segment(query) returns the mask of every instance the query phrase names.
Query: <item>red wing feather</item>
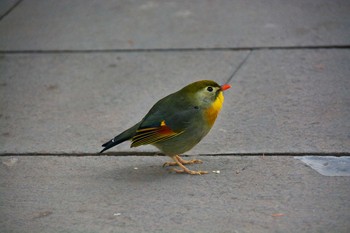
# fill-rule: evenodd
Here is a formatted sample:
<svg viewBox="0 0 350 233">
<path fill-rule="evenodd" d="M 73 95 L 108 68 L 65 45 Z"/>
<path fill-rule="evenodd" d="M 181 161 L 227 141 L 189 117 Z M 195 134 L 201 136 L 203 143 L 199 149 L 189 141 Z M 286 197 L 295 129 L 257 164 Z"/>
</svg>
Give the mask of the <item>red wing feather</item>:
<svg viewBox="0 0 350 233">
<path fill-rule="evenodd" d="M 169 127 L 165 124 L 165 121 L 162 121 L 159 127 L 155 127 L 139 129 L 136 134 L 132 139 L 132 142 L 131 147 L 136 147 L 141 145 L 152 144 L 166 140 L 167 140 L 176 136 L 182 133 L 184 131 L 180 132 L 175 132 Z"/>
</svg>

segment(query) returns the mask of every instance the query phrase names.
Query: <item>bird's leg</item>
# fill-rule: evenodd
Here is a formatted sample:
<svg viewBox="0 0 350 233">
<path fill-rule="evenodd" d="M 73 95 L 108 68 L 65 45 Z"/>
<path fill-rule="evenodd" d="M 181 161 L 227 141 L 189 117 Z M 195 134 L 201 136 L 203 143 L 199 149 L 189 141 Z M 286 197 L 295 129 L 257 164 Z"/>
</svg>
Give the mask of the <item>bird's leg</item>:
<svg viewBox="0 0 350 233">
<path fill-rule="evenodd" d="M 191 164 L 201 164 L 202 162 L 203 161 L 195 159 L 191 160 L 186 160 L 182 159 L 179 155 L 177 155 L 175 156 L 180 163 L 184 165 Z M 174 166 L 179 165 L 175 162 L 167 162 L 163 164 L 163 167 L 172 166 Z"/>
<path fill-rule="evenodd" d="M 179 155 L 176 155 L 176 157 L 180 163 L 184 164 L 182 165 L 193 164 L 199 164 L 203 163 L 202 161 L 197 159 L 187 160 L 182 159 Z"/>
<path fill-rule="evenodd" d="M 194 171 L 187 168 L 178 160 L 179 156 L 174 156 L 172 157 L 176 164 L 182 168 L 182 170 L 178 169 L 172 169 L 177 173 L 187 173 L 193 175 L 209 174 L 208 173 L 207 171 Z"/>
</svg>

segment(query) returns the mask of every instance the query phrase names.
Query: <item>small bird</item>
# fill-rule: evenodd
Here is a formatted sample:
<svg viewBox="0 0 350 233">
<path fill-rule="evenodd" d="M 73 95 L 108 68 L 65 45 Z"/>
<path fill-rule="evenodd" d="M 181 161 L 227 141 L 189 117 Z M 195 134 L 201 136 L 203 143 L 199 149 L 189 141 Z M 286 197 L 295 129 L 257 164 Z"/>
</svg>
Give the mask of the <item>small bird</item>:
<svg viewBox="0 0 350 233">
<path fill-rule="evenodd" d="M 182 169 L 172 169 L 177 173 L 186 173 L 196 175 L 206 174 L 209 172 L 203 171 L 196 171 L 188 169 L 185 165 L 190 164 L 202 163 L 202 160 L 185 160 L 180 157 L 181 154 L 191 149 L 205 137 L 213 125 L 222 107 L 224 100 L 223 92 L 231 87 L 229 84 L 219 85 L 215 82 L 210 80 L 202 80 L 190 84 L 178 91 L 167 96 L 160 100 L 155 104 L 141 121 L 104 144 L 101 153 L 127 140 L 131 140 L 131 147 L 135 147 L 150 144 L 156 147 L 165 154 L 172 158 L 175 162 L 167 162 L 162 166 L 178 166 Z"/>
</svg>

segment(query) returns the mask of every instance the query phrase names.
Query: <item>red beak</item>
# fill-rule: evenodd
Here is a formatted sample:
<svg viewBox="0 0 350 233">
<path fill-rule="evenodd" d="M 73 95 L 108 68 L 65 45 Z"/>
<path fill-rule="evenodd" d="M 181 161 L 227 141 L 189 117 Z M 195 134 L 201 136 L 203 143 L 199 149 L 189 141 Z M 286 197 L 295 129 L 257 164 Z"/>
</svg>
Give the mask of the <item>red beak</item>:
<svg viewBox="0 0 350 233">
<path fill-rule="evenodd" d="M 226 84 L 225 84 L 221 86 L 221 90 L 224 91 L 232 87 L 230 86 L 232 85 Z"/>
</svg>

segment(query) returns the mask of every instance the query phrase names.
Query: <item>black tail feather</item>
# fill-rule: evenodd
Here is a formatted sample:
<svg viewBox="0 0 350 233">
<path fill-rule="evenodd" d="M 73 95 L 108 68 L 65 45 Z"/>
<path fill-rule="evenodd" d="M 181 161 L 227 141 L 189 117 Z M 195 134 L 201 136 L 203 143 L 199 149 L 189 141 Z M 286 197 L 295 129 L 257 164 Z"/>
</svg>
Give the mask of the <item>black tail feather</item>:
<svg viewBox="0 0 350 233">
<path fill-rule="evenodd" d="M 139 123 L 135 125 L 122 133 L 118 135 L 109 141 L 103 144 L 102 147 L 105 147 L 98 153 L 102 153 L 107 150 L 127 140 L 130 140 L 136 133 L 136 131 L 140 123 Z"/>
<path fill-rule="evenodd" d="M 114 138 L 109 141 L 103 144 L 102 147 L 105 147 L 98 153 L 102 153 L 107 150 L 111 148 L 120 143 L 122 142 L 118 142 L 114 140 L 116 139 Z"/>
</svg>

